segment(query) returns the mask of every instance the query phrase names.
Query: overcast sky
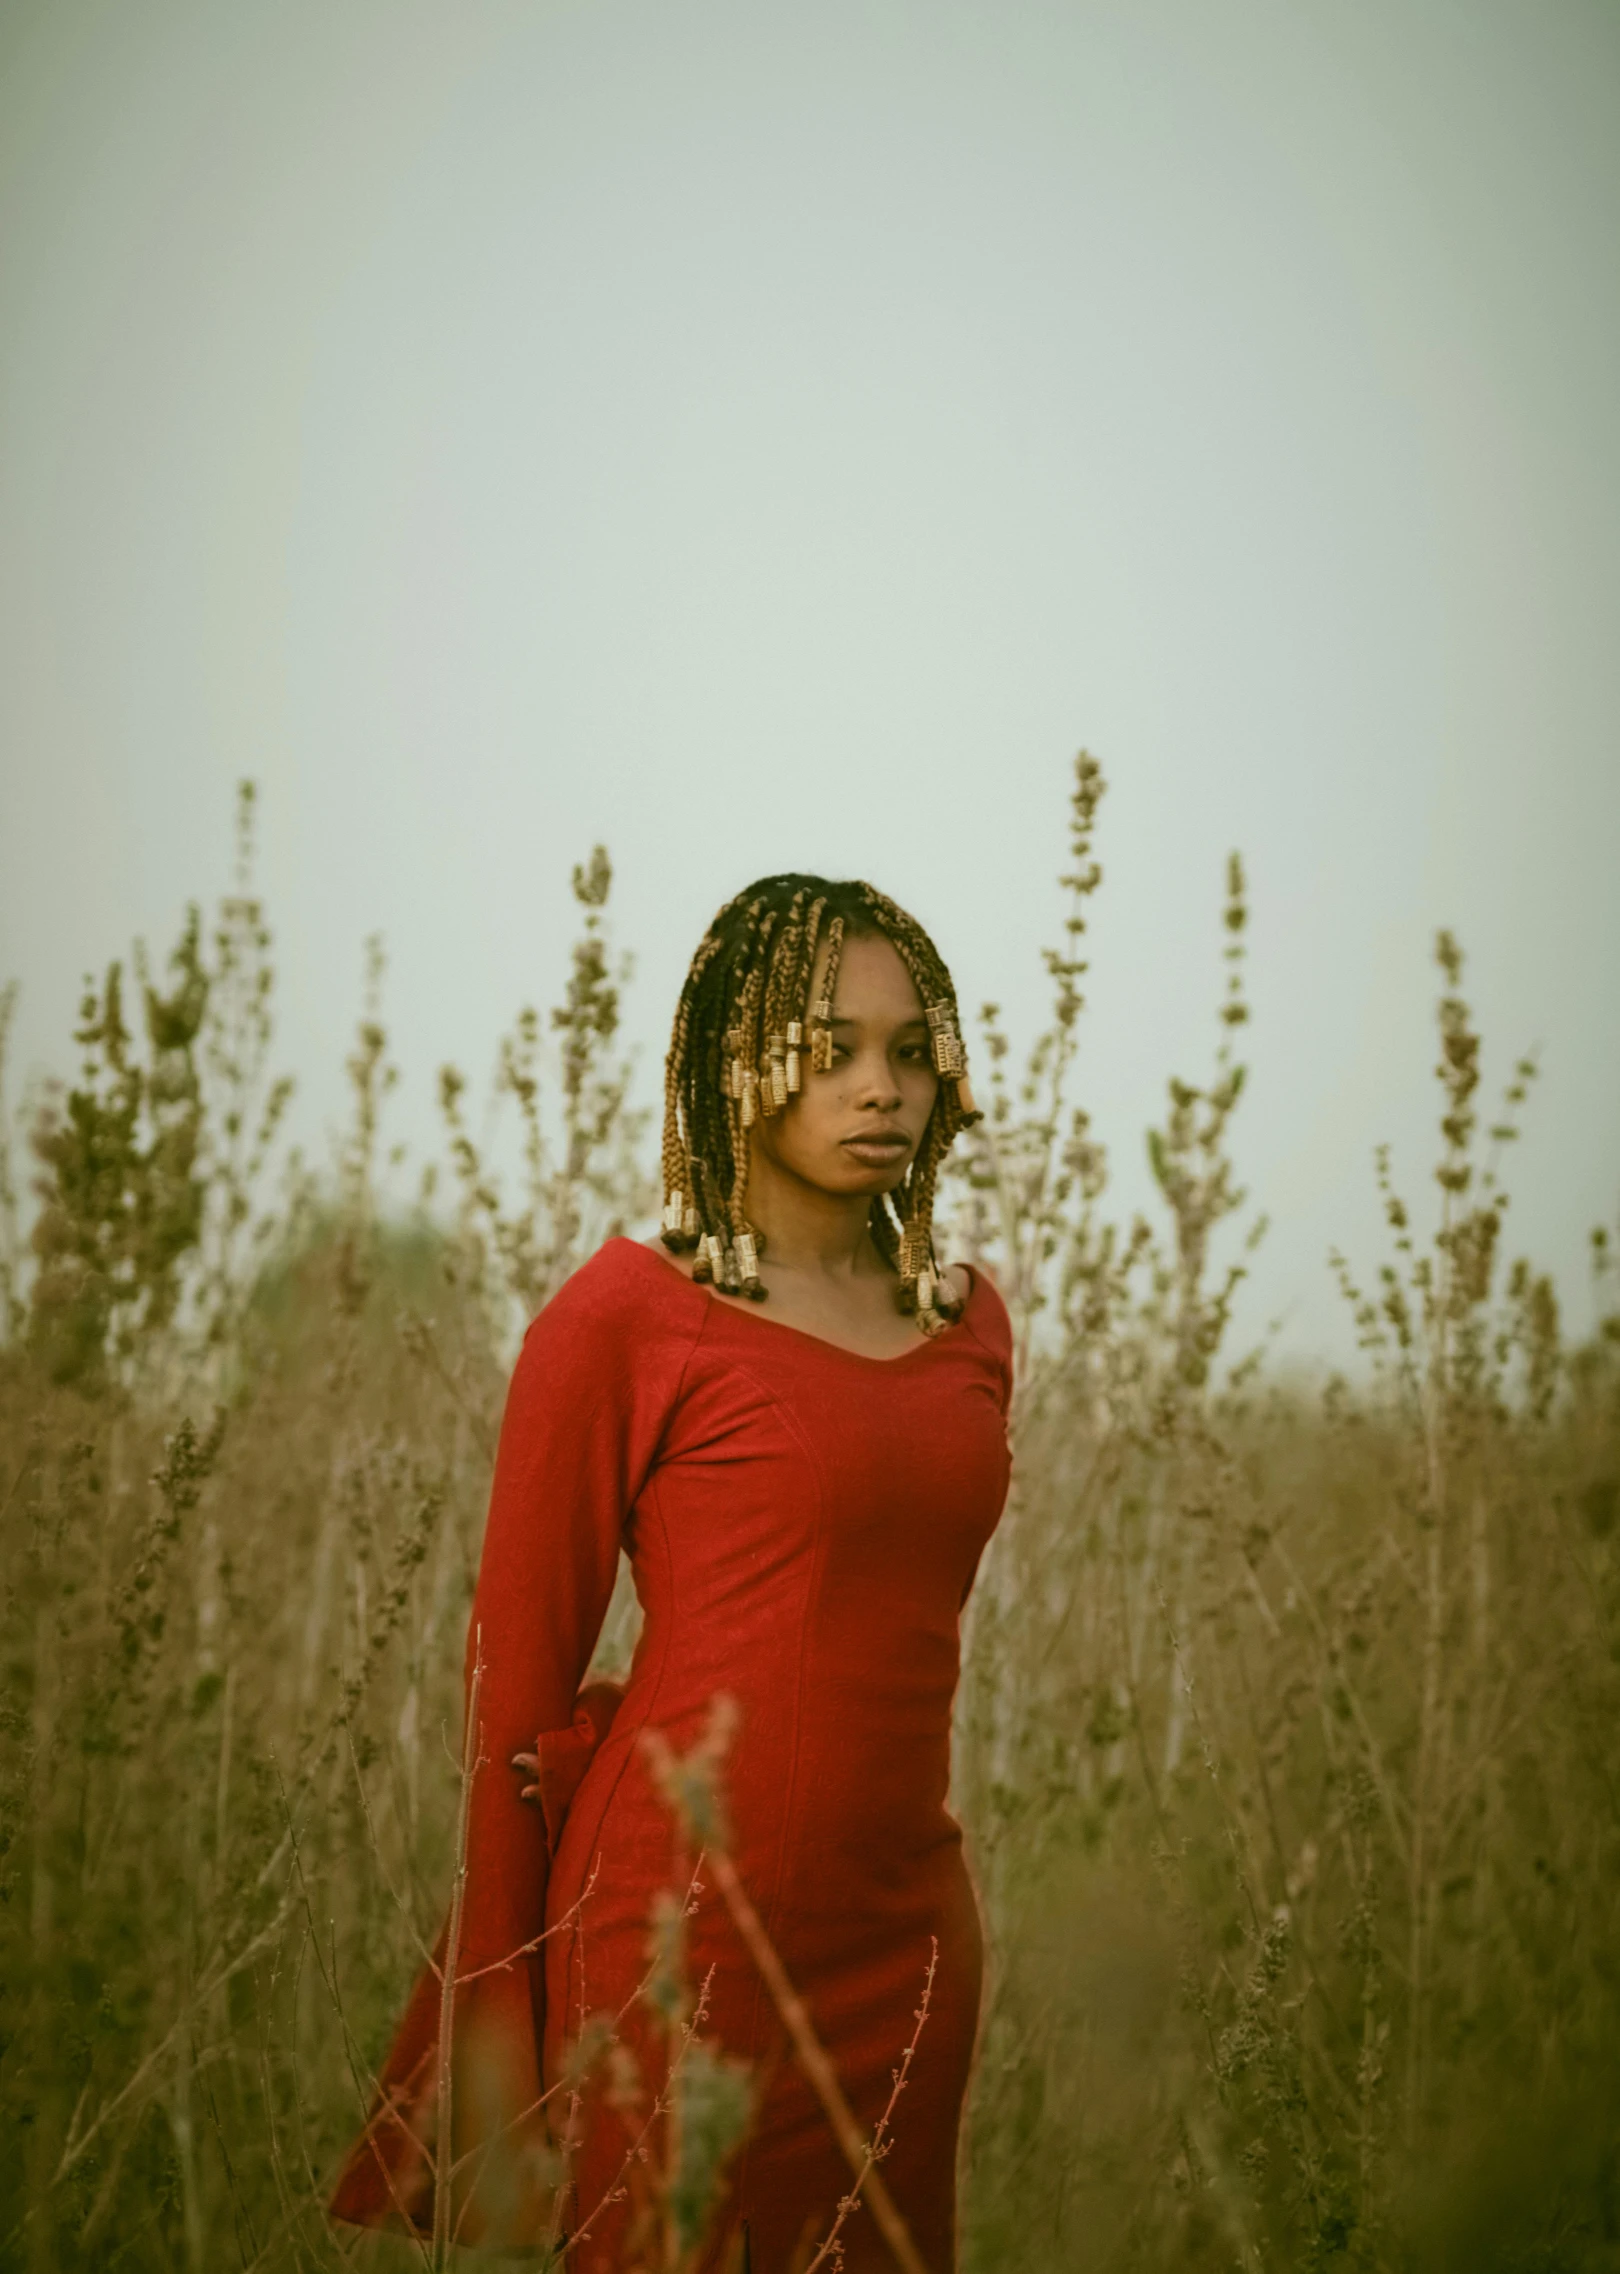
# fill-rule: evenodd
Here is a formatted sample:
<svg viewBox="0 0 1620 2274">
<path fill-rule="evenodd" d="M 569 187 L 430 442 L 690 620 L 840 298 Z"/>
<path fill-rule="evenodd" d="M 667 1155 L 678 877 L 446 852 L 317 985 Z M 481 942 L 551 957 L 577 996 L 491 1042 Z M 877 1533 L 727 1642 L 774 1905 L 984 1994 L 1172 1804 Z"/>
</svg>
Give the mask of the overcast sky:
<svg viewBox="0 0 1620 2274">
<path fill-rule="evenodd" d="M 226 883 L 234 781 L 263 785 L 262 880 L 280 940 L 282 1040 L 313 1141 L 336 1121 L 367 933 L 387 936 L 399 1137 L 428 1148 L 440 1061 L 486 1076 L 499 1029 L 563 978 L 570 866 L 602 839 L 615 861 L 616 937 L 638 957 L 627 1013 L 652 1092 L 681 973 L 712 910 L 753 875 L 789 865 L 870 876 L 934 930 L 966 1005 L 997 997 L 1026 1034 L 1041 1010 L 1073 751 L 1088 746 L 1107 769 L 1082 1094 L 1114 1150 L 1121 1209 L 1147 1199 L 1141 1137 L 1172 1071 L 1198 1078 L 1213 1049 L 1224 856 L 1243 850 L 1253 891 L 1252 1084 L 1235 1133 L 1244 1178 L 1274 1219 L 1239 1324 L 1282 1317 L 1284 1348 L 1341 1358 L 1349 1341 L 1324 1258 L 1336 1242 L 1371 1270 L 1380 1251 L 1370 1155 L 1388 1137 L 1404 1188 L 1423 1194 L 1435 1153 L 1432 932 L 1459 931 L 1494 1091 L 1526 1045 L 1543 1050 L 1507 1243 L 1555 1269 L 1575 1323 L 1585 1322 L 1585 1232 L 1620 1203 L 1620 767 L 1620 11 L 1607 2 L 815 1 L 5 0 L 0 33 L 0 970 L 22 980 L 21 1063 L 66 1070 L 79 976 Z"/>
</svg>

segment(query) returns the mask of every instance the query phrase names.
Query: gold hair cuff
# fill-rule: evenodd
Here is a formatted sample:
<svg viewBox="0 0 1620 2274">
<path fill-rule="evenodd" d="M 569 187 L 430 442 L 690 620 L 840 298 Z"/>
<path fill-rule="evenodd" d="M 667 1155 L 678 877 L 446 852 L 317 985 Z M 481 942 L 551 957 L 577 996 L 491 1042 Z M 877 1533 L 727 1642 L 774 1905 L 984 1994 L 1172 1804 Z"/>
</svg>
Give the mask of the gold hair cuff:
<svg viewBox="0 0 1620 2274">
<path fill-rule="evenodd" d="M 923 1226 L 908 1222 L 902 1227 L 899 1248 L 899 1270 L 903 1281 L 916 1281 L 929 1262 L 931 1249 L 930 1233 Z"/>
<path fill-rule="evenodd" d="M 930 1030 L 934 1070 L 942 1078 L 960 1077 L 966 1070 L 965 1054 L 956 1026 L 952 1005 L 947 1000 L 926 1006 L 926 1016 Z"/>
</svg>

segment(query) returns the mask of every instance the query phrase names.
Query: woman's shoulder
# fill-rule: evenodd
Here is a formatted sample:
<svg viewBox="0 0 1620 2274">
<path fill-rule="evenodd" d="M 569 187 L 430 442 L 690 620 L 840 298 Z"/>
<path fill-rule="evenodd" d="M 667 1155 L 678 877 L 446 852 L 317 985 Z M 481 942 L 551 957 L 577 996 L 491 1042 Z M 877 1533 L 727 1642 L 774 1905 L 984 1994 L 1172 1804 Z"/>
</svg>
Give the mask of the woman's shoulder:
<svg viewBox="0 0 1620 2274">
<path fill-rule="evenodd" d="M 1013 1341 L 1011 1320 L 1005 1301 L 993 1277 L 982 1263 L 951 1267 L 965 1278 L 971 1275 L 972 1291 L 962 1316 L 963 1321 L 1003 1364 L 1011 1364 Z"/>
<path fill-rule="evenodd" d="M 666 1330 L 678 1336 L 694 1336 L 703 1318 L 704 1295 L 670 1261 L 632 1238 L 614 1234 L 561 1282 L 531 1322 L 527 1334 L 564 1332 L 609 1340 L 632 1340 L 640 1344 Z"/>
</svg>

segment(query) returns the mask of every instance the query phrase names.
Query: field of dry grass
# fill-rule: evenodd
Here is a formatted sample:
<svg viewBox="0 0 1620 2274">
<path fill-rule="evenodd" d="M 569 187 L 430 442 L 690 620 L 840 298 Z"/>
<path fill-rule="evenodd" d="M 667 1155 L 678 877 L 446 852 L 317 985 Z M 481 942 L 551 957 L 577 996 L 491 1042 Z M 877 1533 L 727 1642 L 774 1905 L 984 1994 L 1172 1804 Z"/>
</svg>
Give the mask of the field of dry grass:
<svg viewBox="0 0 1620 2274">
<path fill-rule="evenodd" d="M 1216 1051 L 1201 1083 L 1175 1083 L 1151 1148 L 1162 1206 L 1155 1223 L 1116 1221 L 1076 1058 L 1101 774 L 1080 760 L 1071 803 L 1067 930 L 1051 956 L 1052 1022 L 1023 1067 L 989 1018 L 976 1051 L 990 1109 L 950 1182 L 951 1244 L 995 1273 L 1019 1331 L 1015 1493 L 969 1611 L 956 1784 L 988 1913 L 993 1971 L 964 2168 L 965 2269 L 1600 2269 L 1620 2266 L 1620 1313 L 1608 1239 L 1593 1235 L 1600 1329 L 1566 1339 L 1548 1281 L 1503 1253 L 1501 1170 L 1530 1073 L 1487 1115 L 1458 950 L 1439 939 L 1438 1237 L 1423 1243 L 1381 1164 L 1388 1253 L 1336 1263 L 1370 1361 L 1368 1386 L 1307 1397 L 1226 1350 L 1232 1279 L 1210 1252 L 1244 1252 L 1232 1147 L 1241 1118 L 1246 902 L 1233 861 Z M 457 1797 L 462 1641 L 513 1329 L 610 1230 L 652 1224 L 649 1132 L 626 1107 L 604 855 L 574 874 L 581 934 L 557 1009 L 517 1021 L 495 1084 L 508 1142 L 487 1142 L 459 1076 L 444 1075 L 445 1157 L 414 1211 L 380 1203 L 390 1048 L 373 1001 L 349 1060 L 354 1106 L 341 1161 L 318 1175 L 286 1151 L 274 1045 L 271 941 L 246 862 L 211 926 L 191 925 L 164 969 L 111 975 L 84 1003 L 77 1075 L 34 1109 L 0 1186 L 0 1638 L 0 2265 L 41 2270 L 316 2268 L 348 2262 L 318 2207 L 450 1881 Z M 611 1615 L 602 1662 L 627 1653 L 630 1601 Z M 407 2244 L 366 2245 L 374 2264 L 412 2263 Z"/>
</svg>

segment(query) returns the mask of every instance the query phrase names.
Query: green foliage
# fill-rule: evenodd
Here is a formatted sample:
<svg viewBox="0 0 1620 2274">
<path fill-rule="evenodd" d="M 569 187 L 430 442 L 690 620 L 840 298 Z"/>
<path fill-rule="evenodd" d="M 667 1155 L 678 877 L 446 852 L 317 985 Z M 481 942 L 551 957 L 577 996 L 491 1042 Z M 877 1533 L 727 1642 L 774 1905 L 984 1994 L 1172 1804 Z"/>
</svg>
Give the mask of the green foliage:
<svg viewBox="0 0 1620 2274">
<path fill-rule="evenodd" d="M 669 2215 L 679 2253 L 691 2253 L 703 2240 L 724 2166 L 744 2135 L 752 2110 L 751 2084 L 745 2065 L 722 2056 L 700 2039 L 691 2045 L 675 2077 L 674 2092 L 676 2155 L 669 2186 Z"/>
<path fill-rule="evenodd" d="M 32 1238 L 39 1265 L 32 1288 L 31 1327 L 33 1342 L 52 1380 L 101 1387 L 109 1367 L 127 1366 L 144 1334 L 161 1334 L 180 1299 L 182 1265 L 200 1238 L 206 1189 L 197 1169 L 203 1111 L 195 1056 L 210 983 L 201 959 L 197 910 L 193 909 L 168 962 L 173 986 L 163 994 L 140 967 L 144 1052 L 125 1022 L 123 967 L 112 964 L 99 990 L 87 980 L 75 1037 L 82 1052 L 80 1079 L 62 1102 L 49 1101 L 33 1133 L 41 1203 Z"/>
</svg>

